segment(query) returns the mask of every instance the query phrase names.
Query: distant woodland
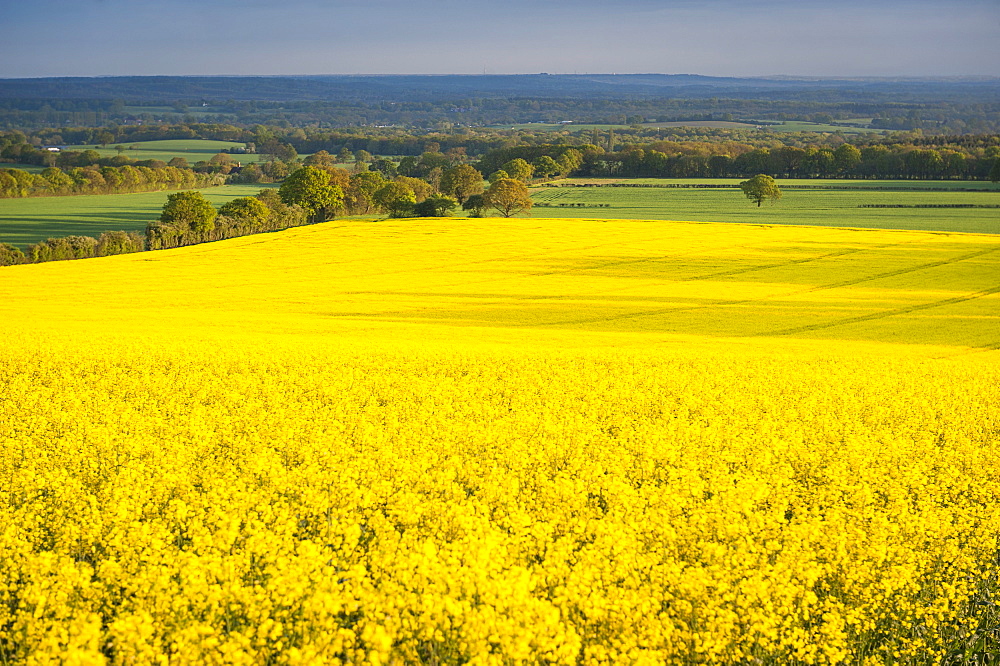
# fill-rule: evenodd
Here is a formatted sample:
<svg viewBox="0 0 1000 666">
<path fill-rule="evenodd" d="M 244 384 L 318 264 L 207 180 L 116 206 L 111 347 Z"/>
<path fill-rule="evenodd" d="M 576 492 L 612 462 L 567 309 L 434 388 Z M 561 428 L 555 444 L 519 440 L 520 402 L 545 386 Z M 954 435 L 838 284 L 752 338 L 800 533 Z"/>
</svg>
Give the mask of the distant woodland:
<svg viewBox="0 0 1000 666">
<path fill-rule="evenodd" d="M 473 129 L 423 132 L 393 128 L 350 128 L 334 130 L 313 127 L 241 126 L 199 123 L 188 125 L 134 125 L 99 128 L 51 128 L 32 132 L 0 131 L 0 198 L 149 191 L 201 187 L 215 183 L 278 183 L 303 164 L 327 168 L 348 163 L 352 172 L 371 171 L 390 179 L 400 177 L 420 179 L 438 191 L 444 172 L 459 165 L 471 165 L 486 179 L 503 170 L 514 159 L 529 165 L 516 176 L 524 182 L 563 176 L 618 177 L 749 177 L 757 174 L 802 178 L 923 179 L 996 180 L 1000 151 L 1000 134 L 926 135 L 922 131 L 852 135 L 691 127 L 673 128 L 667 133 L 651 134 L 647 129 L 592 129 L 552 133 L 524 130 Z M 261 162 L 242 164 L 240 154 L 221 153 L 190 165 L 185 159 L 137 161 L 123 154 L 103 158 L 96 148 L 159 139 L 213 139 L 233 142 L 242 153 L 255 153 Z M 93 145 L 90 149 L 51 151 L 52 144 Z M 46 167 L 33 172 L 20 166 Z"/>
<path fill-rule="evenodd" d="M 865 117 L 872 128 L 958 134 L 1000 132 L 1000 78 L 908 79 L 849 79 L 725 78 L 684 75 L 535 75 L 511 76 L 131 77 L 0 79 L 0 128 L 27 130 L 67 126 L 90 127 L 143 123 L 218 123 L 248 125 L 343 127 L 392 126 L 411 129 L 444 130 L 464 127 L 562 121 L 597 124 L 625 124 L 700 119 L 766 121 L 799 120 L 828 123 Z"/>
</svg>

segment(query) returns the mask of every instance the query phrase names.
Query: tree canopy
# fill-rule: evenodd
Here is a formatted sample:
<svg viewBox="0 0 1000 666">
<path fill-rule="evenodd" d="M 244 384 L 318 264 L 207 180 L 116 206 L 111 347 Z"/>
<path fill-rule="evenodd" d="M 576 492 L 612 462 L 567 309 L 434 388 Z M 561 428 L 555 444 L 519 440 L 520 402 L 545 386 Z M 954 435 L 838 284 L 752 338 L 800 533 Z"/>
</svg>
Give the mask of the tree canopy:
<svg viewBox="0 0 1000 666">
<path fill-rule="evenodd" d="M 440 188 L 444 194 L 454 196 L 459 204 L 463 204 L 468 197 L 476 194 L 480 194 L 484 191 L 483 176 L 478 170 L 468 164 L 463 164 L 444 171 L 441 179 Z"/>
<path fill-rule="evenodd" d="M 390 182 L 374 193 L 373 198 L 374 202 L 389 213 L 393 217 L 402 217 L 411 210 L 416 202 L 416 197 L 412 189 L 403 183 L 395 182 Z"/>
<path fill-rule="evenodd" d="M 296 204 L 308 211 L 314 222 L 322 222 L 332 216 L 334 210 L 343 204 L 344 194 L 340 186 L 331 183 L 331 174 L 323 169 L 316 167 L 304 166 L 287 177 L 279 188 L 279 194 L 283 202 L 287 204 Z"/>
<path fill-rule="evenodd" d="M 505 218 L 517 213 L 529 211 L 533 204 L 526 186 L 523 182 L 510 178 L 502 178 L 493 183 L 486 191 L 483 196 L 487 206 L 495 210 Z"/>
<path fill-rule="evenodd" d="M 219 210 L 220 214 L 246 224 L 251 228 L 257 228 L 262 226 L 272 212 L 261 200 L 255 197 L 240 197 L 232 200 L 222 205 Z"/>
<path fill-rule="evenodd" d="M 561 168 L 558 162 L 548 155 L 542 155 L 531 162 L 534 169 L 534 175 L 544 178 L 560 172 Z"/>
<path fill-rule="evenodd" d="M 516 158 L 509 161 L 500 168 L 507 173 L 510 178 L 525 182 L 531 179 L 535 168 L 523 158 Z"/>
<path fill-rule="evenodd" d="M 416 204 L 413 208 L 413 214 L 419 217 L 445 217 L 451 215 L 451 213 L 458 205 L 457 200 L 451 197 L 442 195 L 436 195 L 426 199 L 422 202 Z"/>
<path fill-rule="evenodd" d="M 167 200 L 160 217 L 160 224 L 169 225 L 183 232 L 190 231 L 200 234 L 205 233 L 214 229 L 214 221 L 217 215 L 215 208 L 204 197 L 199 191 L 183 191 L 168 195 Z"/>
<path fill-rule="evenodd" d="M 765 199 L 769 199 L 773 202 L 781 198 L 782 194 L 776 183 L 775 179 L 770 176 L 762 174 L 759 174 L 748 180 L 741 182 L 740 186 L 745 196 L 752 201 L 756 202 L 759 208 Z"/>
</svg>

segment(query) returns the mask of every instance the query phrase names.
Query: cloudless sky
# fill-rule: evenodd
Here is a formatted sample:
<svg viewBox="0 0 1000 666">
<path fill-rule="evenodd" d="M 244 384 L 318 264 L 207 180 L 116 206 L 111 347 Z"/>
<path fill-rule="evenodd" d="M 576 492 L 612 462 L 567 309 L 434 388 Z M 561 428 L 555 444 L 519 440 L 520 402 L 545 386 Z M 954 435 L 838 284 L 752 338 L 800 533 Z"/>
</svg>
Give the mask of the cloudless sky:
<svg viewBox="0 0 1000 666">
<path fill-rule="evenodd" d="M 688 73 L 720 76 L 795 75 L 838 76 L 887 76 L 1000 75 L 1000 0 L 454 0 L 0 0 L 0 78 L 57 76 L 239 74 L 458 74 L 559 73 Z"/>
</svg>

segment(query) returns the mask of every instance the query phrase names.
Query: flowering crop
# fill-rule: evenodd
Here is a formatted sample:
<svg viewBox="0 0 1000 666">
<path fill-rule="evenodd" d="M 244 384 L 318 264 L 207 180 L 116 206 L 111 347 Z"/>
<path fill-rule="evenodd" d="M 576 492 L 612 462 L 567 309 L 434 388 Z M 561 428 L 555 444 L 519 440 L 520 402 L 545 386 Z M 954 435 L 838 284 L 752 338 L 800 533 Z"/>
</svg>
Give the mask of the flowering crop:
<svg viewBox="0 0 1000 666">
<path fill-rule="evenodd" d="M 152 254 L 5 269 L 0 276 L 0 312 L 10 324 L 0 355 L 0 663 L 613 663 L 930 664 L 994 650 L 1000 515 L 1000 369 L 989 346 L 997 314 L 992 286 L 1000 243 L 988 237 L 809 229 L 589 222 L 547 233 L 542 224 L 523 219 L 453 234 L 443 222 L 410 221 L 368 227 L 321 226 Z"/>
</svg>

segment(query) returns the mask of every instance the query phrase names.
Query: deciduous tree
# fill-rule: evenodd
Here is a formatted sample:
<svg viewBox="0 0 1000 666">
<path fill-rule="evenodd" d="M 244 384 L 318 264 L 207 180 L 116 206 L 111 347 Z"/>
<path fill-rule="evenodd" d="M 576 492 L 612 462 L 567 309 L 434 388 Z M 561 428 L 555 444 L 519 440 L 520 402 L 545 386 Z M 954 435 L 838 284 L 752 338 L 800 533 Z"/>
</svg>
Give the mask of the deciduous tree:
<svg viewBox="0 0 1000 666">
<path fill-rule="evenodd" d="M 375 204 L 374 199 L 374 194 L 388 183 L 380 171 L 365 171 L 350 176 L 348 187 L 345 190 L 345 204 L 348 209 L 356 213 L 369 213 Z"/>
<path fill-rule="evenodd" d="M 532 165 L 534 170 L 533 174 L 543 178 L 556 174 L 560 171 L 560 166 L 553 158 L 547 155 L 542 155 L 533 161 Z"/>
<path fill-rule="evenodd" d="M 232 200 L 222 205 L 219 210 L 220 215 L 224 215 L 246 226 L 251 230 L 261 228 L 273 212 L 259 199 L 255 197 L 240 197 Z"/>
<path fill-rule="evenodd" d="M 414 193 L 416 202 L 420 202 L 431 196 L 435 193 L 434 188 L 427 182 L 418 178 L 403 176 L 398 176 L 394 181 L 409 188 Z"/>
<path fill-rule="evenodd" d="M 523 182 L 510 178 L 503 178 L 492 184 L 483 195 L 486 205 L 500 213 L 505 218 L 517 213 L 529 211 L 533 204 L 526 186 Z"/>
<path fill-rule="evenodd" d="M 320 150 L 310 155 L 303 160 L 303 165 L 319 167 L 333 167 L 336 162 L 335 158 L 325 150 Z"/>
<path fill-rule="evenodd" d="M 462 209 L 469 212 L 469 217 L 477 218 L 482 217 L 483 210 L 487 207 L 487 205 L 482 194 L 476 194 L 468 197 L 462 205 Z"/>
<path fill-rule="evenodd" d="M 0 243 L 0 266 L 16 265 L 17 264 L 25 263 L 27 260 L 23 252 L 18 248 L 10 244 L 4 243 Z"/>
<path fill-rule="evenodd" d="M 217 213 L 214 207 L 204 197 L 199 191 L 183 191 L 168 195 L 167 200 L 160 217 L 160 224 L 171 226 L 182 232 L 190 231 L 196 234 L 203 234 L 212 230 Z"/>
<path fill-rule="evenodd" d="M 451 197 L 442 195 L 435 195 L 424 200 L 413 207 L 413 214 L 419 217 L 445 217 L 451 215 L 451 213 L 458 205 L 457 200 Z"/>
<path fill-rule="evenodd" d="M 306 166 L 297 170 L 287 177 L 279 189 L 279 195 L 284 203 L 298 205 L 308 211 L 313 222 L 321 222 L 330 218 L 336 209 L 342 205 L 344 197 L 341 187 L 331 183 L 331 174 L 321 168 Z"/>
<path fill-rule="evenodd" d="M 407 214 L 413 207 L 416 202 L 416 197 L 412 189 L 403 183 L 393 182 L 382 187 L 375 193 L 373 198 L 375 203 L 389 213 L 391 217 L 401 217 Z"/>
<path fill-rule="evenodd" d="M 740 186 L 746 197 L 752 201 L 756 202 L 759 208 L 764 200 L 769 198 L 773 202 L 781 198 L 782 194 L 776 183 L 775 179 L 770 176 L 762 174 L 759 174 L 748 180 L 741 182 Z"/>
<path fill-rule="evenodd" d="M 833 152 L 835 166 L 839 174 L 848 174 L 854 171 L 861 162 L 861 151 L 854 145 L 845 143 L 836 148 Z"/>
<path fill-rule="evenodd" d="M 468 197 L 477 194 L 481 194 L 484 190 L 483 176 L 479 171 L 467 164 L 462 164 L 444 171 L 440 185 L 442 193 L 455 197 L 459 204 L 463 204 Z"/>
<path fill-rule="evenodd" d="M 501 169 L 507 173 L 510 178 L 525 182 L 531 179 L 534 169 L 527 161 L 521 158 L 515 158 L 504 164 Z"/>
</svg>

